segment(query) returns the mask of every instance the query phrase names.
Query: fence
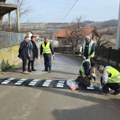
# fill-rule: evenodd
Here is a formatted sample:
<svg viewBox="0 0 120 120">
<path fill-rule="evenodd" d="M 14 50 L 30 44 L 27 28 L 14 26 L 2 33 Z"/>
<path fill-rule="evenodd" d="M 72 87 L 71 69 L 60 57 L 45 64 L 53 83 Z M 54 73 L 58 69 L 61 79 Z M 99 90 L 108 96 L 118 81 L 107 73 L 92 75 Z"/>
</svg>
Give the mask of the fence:
<svg viewBox="0 0 120 120">
<path fill-rule="evenodd" d="M 19 44 L 23 39 L 24 38 L 24 34 L 22 33 L 18 33 L 8 32 L 0 31 L 0 49 L 3 48 L 4 48 L 15 45 Z"/>
<path fill-rule="evenodd" d="M 96 49 L 96 55 L 99 59 L 103 65 L 111 65 L 119 69 L 120 71 L 120 49 L 118 50 L 110 48 L 98 47 Z"/>
<path fill-rule="evenodd" d="M 115 67 L 116 68 L 120 70 L 120 49 L 118 50 L 110 48 L 101 47 L 97 47 L 96 50 L 96 56 L 98 57 L 100 64 L 106 65 L 110 65 Z M 55 52 L 66 53 L 64 54 L 68 53 L 66 54 L 72 54 L 76 52 L 74 52 L 72 47 L 57 47 L 56 49 L 55 47 Z"/>
</svg>

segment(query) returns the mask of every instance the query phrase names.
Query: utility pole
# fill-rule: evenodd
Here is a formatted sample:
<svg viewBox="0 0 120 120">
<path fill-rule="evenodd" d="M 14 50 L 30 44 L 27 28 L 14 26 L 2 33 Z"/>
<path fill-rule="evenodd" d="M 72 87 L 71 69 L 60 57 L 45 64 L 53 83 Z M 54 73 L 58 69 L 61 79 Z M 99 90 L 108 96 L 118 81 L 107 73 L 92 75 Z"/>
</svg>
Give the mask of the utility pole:
<svg viewBox="0 0 120 120">
<path fill-rule="evenodd" d="M 55 38 L 56 32 L 56 28 L 54 24 L 54 36 L 53 40 L 55 41 L 55 40 L 56 36 Z"/>
<path fill-rule="evenodd" d="M 118 20 L 118 24 L 117 37 L 116 45 L 116 49 L 119 49 L 120 47 L 120 0 L 119 1 L 119 7 Z"/>
</svg>

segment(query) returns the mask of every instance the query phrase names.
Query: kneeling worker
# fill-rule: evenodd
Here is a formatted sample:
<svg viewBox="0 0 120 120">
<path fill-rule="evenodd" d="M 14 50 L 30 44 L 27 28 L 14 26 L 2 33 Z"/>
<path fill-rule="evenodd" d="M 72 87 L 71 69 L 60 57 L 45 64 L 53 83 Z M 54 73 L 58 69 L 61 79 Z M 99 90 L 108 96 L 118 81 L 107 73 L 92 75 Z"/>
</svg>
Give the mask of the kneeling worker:
<svg viewBox="0 0 120 120">
<path fill-rule="evenodd" d="M 79 82 L 82 86 L 86 87 L 90 86 L 91 82 L 90 83 L 91 78 L 94 78 L 94 81 L 96 77 L 95 74 L 92 74 L 92 69 L 94 66 L 96 62 L 96 58 L 95 57 L 93 58 L 84 60 L 81 65 L 80 67 L 79 74 L 80 72 L 80 76 L 76 79 L 76 82 Z"/>
<path fill-rule="evenodd" d="M 103 92 L 106 94 L 110 93 L 109 92 L 109 88 L 113 90 L 114 90 L 113 94 L 116 95 L 120 93 L 120 72 L 114 68 L 110 66 L 107 66 L 105 67 L 101 65 L 98 67 L 99 72 L 103 74 L 101 78 L 101 83 Z"/>
</svg>

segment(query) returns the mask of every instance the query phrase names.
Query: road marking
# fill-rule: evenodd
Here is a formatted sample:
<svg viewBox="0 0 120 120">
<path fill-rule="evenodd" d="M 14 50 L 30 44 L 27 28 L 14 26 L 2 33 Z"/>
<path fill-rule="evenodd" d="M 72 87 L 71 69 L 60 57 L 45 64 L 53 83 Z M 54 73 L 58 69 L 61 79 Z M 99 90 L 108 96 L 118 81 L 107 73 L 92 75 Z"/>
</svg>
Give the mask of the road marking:
<svg viewBox="0 0 120 120">
<path fill-rule="evenodd" d="M 28 84 L 30 86 L 35 86 L 36 84 L 40 79 L 35 79 Z"/>
<path fill-rule="evenodd" d="M 6 80 L 5 80 L 0 84 L 5 85 L 6 85 L 11 81 L 15 79 L 16 78 L 10 78 Z"/>
<path fill-rule="evenodd" d="M 25 81 L 28 79 L 23 78 L 21 79 L 14 84 L 16 85 L 20 85 Z"/>
<path fill-rule="evenodd" d="M 43 84 L 42 86 L 47 87 L 49 86 L 52 81 L 53 80 L 46 80 Z"/>
<path fill-rule="evenodd" d="M 60 80 L 57 85 L 57 87 L 62 87 L 60 88 L 64 87 L 64 85 L 65 81 L 62 81 Z"/>
<path fill-rule="evenodd" d="M 5 85 L 20 86 L 28 86 L 28 87 L 32 86 L 35 87 L 33 86 L 39 87 L 54 88 L 69 89 L 70 88 L 68 84 L 67 85 L 67 80 L 46 80 L 36 79 L 32 79 L 20 78 L 22 79 L 18 78 L 20 79 L 16 78 L 3 78 L 5 79 L 0 79 L 0 83 L 1 85 Z M 91 86 L 87 87 L 87 90 L 95 90 L 94 85 L 89 85 Z"/>
</svg>

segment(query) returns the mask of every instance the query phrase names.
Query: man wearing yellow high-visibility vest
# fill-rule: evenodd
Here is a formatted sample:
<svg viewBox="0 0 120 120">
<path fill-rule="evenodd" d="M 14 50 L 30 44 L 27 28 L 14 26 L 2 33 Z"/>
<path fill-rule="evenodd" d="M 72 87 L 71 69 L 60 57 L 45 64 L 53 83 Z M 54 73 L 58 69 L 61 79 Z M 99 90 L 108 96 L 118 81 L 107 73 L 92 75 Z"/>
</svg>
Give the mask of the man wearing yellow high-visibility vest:
<svg viewBox="0 0 120 120">
<path fill-rule="evenodd" d="M 47 38 L 44 38 L 44 42 L 41 44 L 40 51 L 41 58 L 43 54 L 44 59 L 44 63 L 45 69 L 43 70 L 51 72 L 51 66 L 52 68 L 51 61 L 51 56 L 54 55 L 54 51 L 52 46 L 50 42 L 49 42 Z"/>
<path fill-rule="evenodd" d="M 90 36 L 86 36 L 84 42 L 82 46 L 82 50 L 83 56 L 87 59 L 95 56 L 95 43 L 91 40 Z"/>
<path fill-rule="evenodd" d="M 98 68 L 99 72 L 103 74 L 101 78 L 101 82 L 103 93 L 108 94 L 109 92 L 109 88 L 113 90 L 114 90 L 113 94 L 116 95 L 120 93 L 120 72 L 113 67 L 109 66 L 103 67 L 105 66 L 100 65 Z"/>
<path fill-rule="evenodd" d="M 81 63 L 79 71 L 80 75 L 76 80 L 76 82 L 77 82 L 85 88 L 89 86 L 90 86 L 91 81 L 90 83 L 91 78 L 94 78 L 94 81 L 96 79 L 96 75 L 93 73 L 92 68 L 95 67 L 96 62 L 96 58 L 94 57 L 90 59 L 87 59 L 83 60 L 82 65 Z"/>
</svg>

